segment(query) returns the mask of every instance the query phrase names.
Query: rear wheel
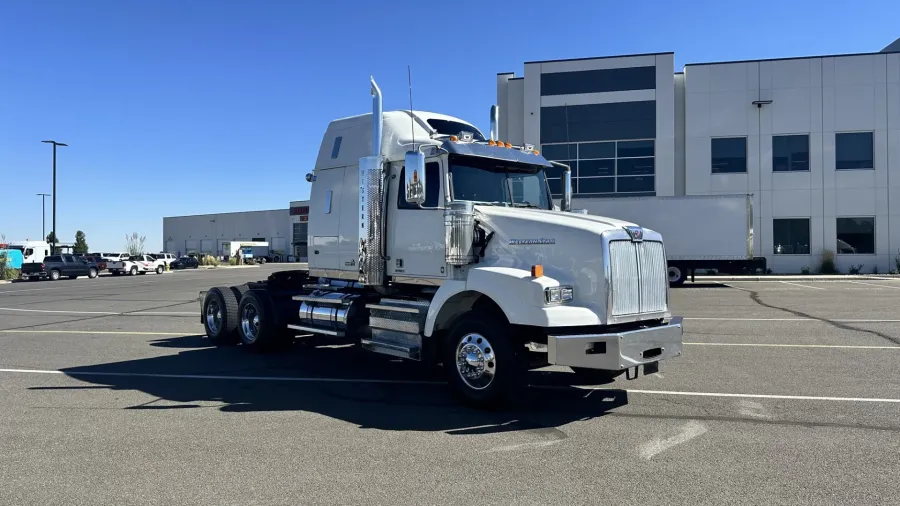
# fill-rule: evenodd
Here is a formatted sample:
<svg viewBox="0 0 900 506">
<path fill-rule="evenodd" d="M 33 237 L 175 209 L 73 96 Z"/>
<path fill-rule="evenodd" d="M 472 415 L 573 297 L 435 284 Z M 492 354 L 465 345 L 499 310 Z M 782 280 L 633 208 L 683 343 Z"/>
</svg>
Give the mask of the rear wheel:
<svg viewBox="0 0 900 506">
<path fill-rule="evenodd" d="M 687 277 L 687 269 L 682 266 L 674 264 L 668 265 L 668 279 L 671 286 L 677 286 L 682 285 L 685 281 Z"/>
<path fill-rule="evenodd" d="M 242 343 L 255 351 L 268 351 L 282 348 L 290 343 L 289 335 L 281 326 L 273 304 L 266 290 L 254 289 L 246 291 L 240 301 L 238 310 L 239 316 L 238 333 Z"/>
<path fill-rule="evenodd" d="M 54 281 L 59 280 L 60 278 L 60 272 L 57 270 L 51 270 L 49 274 L 49 278 Z"/>
<path fill-rule="evenodd" d="M 132 266 L 130 270 L 130 275 L 135 276 L 133 275 L 137 275 L 138 271 L 137 267 L 136 266 Z"/>
<path fill-rule="evenodd" d="M 164 269 L 162 265 L 157 266 L 157 267 L 155 271 L 158 275 L 163 273 Z"/>
<path fill-rule="evenodd" d="M 511 345 L 507 324 L 498 320 L 494 314 L 473 313 L 460 319 L 452 328 L 447 339 L 443 356 L 443 361 L 449 381 L 456 395 L 467 404 L 482 408 L 493 408 L 502 406 L 524 387 L 524 374 L 526 370 L 521 352 Z"/>
<path fill-rule="evenodd" d="M 214 287 L 208 291 L 203 306 L 203 322 L 207 336 L 214 345 L 235 344 L 238 340 L 237 328 L 238 320 L 238 304 L 235 295 L 230 289 L 223 287 Z"/>
</svg>

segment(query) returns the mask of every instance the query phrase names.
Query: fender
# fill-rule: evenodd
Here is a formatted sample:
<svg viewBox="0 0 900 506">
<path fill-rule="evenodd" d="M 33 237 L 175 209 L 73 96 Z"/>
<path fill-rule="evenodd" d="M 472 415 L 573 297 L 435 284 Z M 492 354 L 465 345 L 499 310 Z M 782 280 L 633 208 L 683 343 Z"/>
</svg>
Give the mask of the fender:
<svg viewBox="0 0 900 506">
<path fill-rule="evenodd" d="M 556 279 L 544 276 L 538 278 L 532 277 L 530 271 L 512 267 L 499 267 L 486 266 L 468 268 L 465 280 L 449 280 L 444 282 L 434 296 L 429 307 L 425 324 L 425 336 L 431 336 L 441 310 L 449 300 L 464 292 L 476 292 L 489 297 L 501 308 L 510 323 L 524 325 L 547 326 L 544 301 L 544 288 L 561 285 Z"/>
</svg>

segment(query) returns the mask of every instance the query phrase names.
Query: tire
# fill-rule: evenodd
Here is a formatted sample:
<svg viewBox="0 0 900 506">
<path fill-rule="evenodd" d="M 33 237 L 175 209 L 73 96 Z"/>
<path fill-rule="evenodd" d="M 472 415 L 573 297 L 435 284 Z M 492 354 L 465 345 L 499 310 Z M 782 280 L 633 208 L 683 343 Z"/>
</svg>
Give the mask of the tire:
<svg viewBox="0 0 900 506">
<path fill-rule="evenodd" d="M 88 276 L 89 279 L 93 279 L 97 277 L 98 276 L 98 272 L 97 269 L 95 269 L 91 268 L 89 271 Z"/>
<path fill-rule="evenodd" d="M 129 274 L 133 276 L 138 274 L 138 270 L 136 266 L 132 266 L 129 273 Z"/>
<path fill-rule="evenodd" d="M 442 359 L 449 382 L 454 392 L 461 401 L 472 406 L 485 409 L 501 408 L 514 398 L 524 388 L 524 375 L 526 371 L 523 354 L 524 346 L 520 352 L 511 344 L 508 324 L 501 322 L 497 315 L 478 312 L 474 312 L 463 317 L 452 327 L 445 343 Z M 467 349 L 471 361 L 459 358 Z M 471 374 L 464 379 L 465 371 Z M 482 369 L 480 375 L 476 372 L 478 368 Z"/>
<path fill-rule="evenodd" d="M 158 265 L 155 271 L 158 276 L 164 272 L 164 269 L 162 265 Z"/>
<path fill-rule="evenodd" d="M 56 281 L 60 279 L 60 271 L 54 269 L 50 271 L 49 275 L 49 279 L 53 281 Z"/>
<path fill-rule="evenodd" d="M 278 350 L 286 347 L 291 341 L 288 334 L 281 327 L 278 316 L 273 303 L 266 290 L 262 289 L 254 289 L 246 291 L 240 301 L 238 309 L 238 334 L 243 345 L 254 351 L 262 352 Z"/>
<path fill-rule="evenodd" d="M 265 257 L 263 257 L 259 259 L 259 263 L 262 264 L 266 264 L 267 261 Z"/>
<path fill-rule="evenodd" d="M 238 303 L 232 291 L 224 287 L 214 287 L 208 291 L 203 304 L 202 318 L 206 334 L 211 343 L 217 346 L 235 344 L 240 340 L 237 333 L 238 315 Z"/>
<path fill-rule="evenodd" d="M 623 374 L 626 370 L 617 371 L 590 369 L 585 368 L 571 367 L 576 377 L 576 383 L 582 385 L 601 385 L 611 383 L 617 377 Z"/>
<path fill-rule="evenodd" d="M 670 286 L 678 286 L 682 285 L 685 281 L 687 277 L 687 269 L 681 265 L 673 264 L 668 265 L 668 277 Z"/>
<path fill-rule="evenodd" d="M 280 258 L 279 256 L 275 256 L 273 259 L 273 263 L 278 263 L 280 262 Z"/>
</svg>

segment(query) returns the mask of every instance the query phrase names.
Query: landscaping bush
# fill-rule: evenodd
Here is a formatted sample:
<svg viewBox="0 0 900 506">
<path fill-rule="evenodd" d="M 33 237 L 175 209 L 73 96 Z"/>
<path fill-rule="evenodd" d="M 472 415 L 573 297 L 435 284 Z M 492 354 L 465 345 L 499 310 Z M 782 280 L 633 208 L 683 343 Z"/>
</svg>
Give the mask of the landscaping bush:
<svg viewBox="0 0 900 506">
<path fill-rule="evenodd" d="M 233 266 L 240 265 L 240 258 L 235 256 L 231 256 L 233 257 L 229 257 L 228 262 L 229 265 Z"/>
<path fill-rule="evenodd" d="M 821 274 L 837 274 L 838 270 L 835 264 L 834 258 L 835 258 L 834 252 L 828 249 L 824 249 L 822 253 L 822 257 L 819 270 Z"/>
<path fill-rule="evenodd" d="M 3 266 L 0 270 L 0 280 L 12 280 L 19 279 L 20 275 L 19 269 Z"/>
<path fill-rule="evenodd" d="M 802 266 L 801 273 L 804 275 L 808 275 L 810 274 L 810 270 L 808 267 L 804 266 L 803 268 Z"/>
<path fill-rule="evenodd" d="M 219 263 L 218 259 L 211 255 L 204 255 L 200 261 L 201 265 L 206 266 L 217 266 L 220 264 Z"/>
<path fill-rule="evenodd" d="M 857 264 L 855 265 L 850 265 L 848 272 L 852 275 L 856 275 L 860 274 L 861 271 L 864 265 L 865 264 Z"/>
<path fill-rule="evenodd" d="M 875 275 L 879 274 L 879 270 L 877 265 L 875 265 L 872 270 L 872 274 L 876 274 Z"/>
</svg>

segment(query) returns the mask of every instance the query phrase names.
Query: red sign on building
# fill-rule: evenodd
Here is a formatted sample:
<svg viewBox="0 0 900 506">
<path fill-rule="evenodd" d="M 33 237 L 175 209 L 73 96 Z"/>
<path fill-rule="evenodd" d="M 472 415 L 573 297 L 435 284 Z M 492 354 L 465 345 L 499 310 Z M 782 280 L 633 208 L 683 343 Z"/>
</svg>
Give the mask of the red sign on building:
<svg viewBox="0 0 900 506">
<path fill-rule="evenodd" d="M 309 211 L 309 207 L 307 206 L 301 206 L 297 207 L 291 207 L 289 211 L 290 216 L 299 215 L 308 215 Z"/>
</svg>

